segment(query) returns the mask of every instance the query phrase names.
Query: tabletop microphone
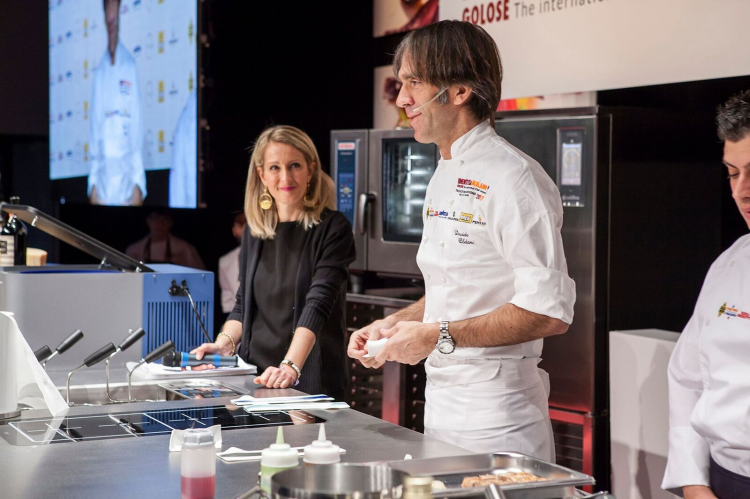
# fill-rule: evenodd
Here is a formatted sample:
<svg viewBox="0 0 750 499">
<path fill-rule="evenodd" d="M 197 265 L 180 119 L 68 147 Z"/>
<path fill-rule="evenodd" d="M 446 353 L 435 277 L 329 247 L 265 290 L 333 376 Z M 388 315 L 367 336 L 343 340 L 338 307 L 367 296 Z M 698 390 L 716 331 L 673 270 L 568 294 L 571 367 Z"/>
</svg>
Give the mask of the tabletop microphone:
<svg viewBox="0 0 750 499">
<path fill-rule="evenodd" d="M 196 355 L 185 352 L 172 351 L 163 357 L 162 362 L 162 366 L 173 367 L 180 367 L 197 366 L 207 364 L 212 364 L 216 367 L 234 367 L 238 366 L 238 356 L 223 356 L 215 354 L 205 354 L 203 358 L 199 360 L 196 357 Z"/>
</svg>

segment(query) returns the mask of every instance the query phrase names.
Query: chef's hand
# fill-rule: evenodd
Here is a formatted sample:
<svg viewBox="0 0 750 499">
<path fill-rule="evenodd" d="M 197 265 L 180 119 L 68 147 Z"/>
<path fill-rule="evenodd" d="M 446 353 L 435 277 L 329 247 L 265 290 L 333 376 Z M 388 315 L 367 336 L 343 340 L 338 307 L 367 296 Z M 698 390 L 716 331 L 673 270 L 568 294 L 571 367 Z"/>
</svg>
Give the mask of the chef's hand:
<svg viewBox="0 0 750 499">
<path fill-rule="evenodd" d="M 222 345 L 215 343 L 203 343 L 202 345 L 190 351 L 191 354 L 195 354 L 197 360 L 201 360 L 206 354 L 217 354 L 225 356 L 229 356 L 231 353 L 231 348 L 227 345 Z M 197 366 L 193 366 L 190 370 L 197 371 L 215 369 L 214 364 L 204 364 Z"/>
<path fill-rule="evenodd" d="M 395 321 L 385 318 L 374 322 L 367 326 L 356 331 L 351 335 L 347 351 L 347 354 L 350 358 L 357 359 L 367 368 L 379 368 L 383 363 L 377 363 L 375 358 L 367 358 L 363 357 L 367 354 L 366 343 L 369 340 L 376 340 L 381 338 L 381 331 L 389 329 L 395 325 Z"/>
<path fill-rule="evenodd" d="M 685 499 L 718 499 L 713 492 L 709 487 L 705 486 L 697 486 L 689 486 L 683 487 L 683 494 Z"/>
<path fill-rule="evenodd" d="M 439 335 L 439 323 L 426 323 L 414 321 L 401 321 L 391 328 L 381 332 L 382 336 L 389 338 L 382 350 L 375 356 L 375 360 L 380 366 L 387 361 L 393 361 L 405 364 L 415 365 L 430 355 L 435 348 Z"/>
<path fill-rule="evenodd" d="M 270 367 L 266 369 L 262 375 L 254 379 L 254 383 L 262 385 L 268 388 L 287 388 L 293 386 L 297 378 L 296 372 L 290 367 L 286 365 L 282 365 L 281 367 Z"/>
</svg>

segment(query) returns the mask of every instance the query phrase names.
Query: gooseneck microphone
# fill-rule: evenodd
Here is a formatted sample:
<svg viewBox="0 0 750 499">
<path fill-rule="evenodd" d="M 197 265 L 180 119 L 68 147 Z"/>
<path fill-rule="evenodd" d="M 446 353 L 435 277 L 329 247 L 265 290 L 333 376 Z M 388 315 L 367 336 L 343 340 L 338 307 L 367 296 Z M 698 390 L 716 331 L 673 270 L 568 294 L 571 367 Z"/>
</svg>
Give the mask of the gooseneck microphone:
<svg viewBox="0 0 750 499">
<path fill-rule="evenodd" d="M 180 367 L 197 366 L 207 364 L 212 364 L 216 367 L 234 367 L 238 366 L 237 356 L 224 356 L 213 354 L 207 354 L 200 360 L 196 359 L 196 355 L 184 352 L 173 351 L 166 354 L 162 360 L 162 365 L 169 367 Z"/>
</svg>

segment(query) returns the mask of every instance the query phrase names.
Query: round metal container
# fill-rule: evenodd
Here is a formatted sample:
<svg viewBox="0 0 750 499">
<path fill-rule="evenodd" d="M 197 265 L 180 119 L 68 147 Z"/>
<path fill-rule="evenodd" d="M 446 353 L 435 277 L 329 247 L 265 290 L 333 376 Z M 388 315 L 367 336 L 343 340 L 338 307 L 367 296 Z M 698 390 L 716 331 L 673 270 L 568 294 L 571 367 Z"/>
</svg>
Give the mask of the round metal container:
<svg viewBox="0 0 750 499">
<path fill-rule="evenodd" d="M 301 466 L 276 473 L 271 478 L 271 496 L 275 499 L 285 498 L 294 499 L 400 499 L 402 492 L 403 479 L 407 474 L 384 465 L 338 464 L 327 465 Z"/>
</svg>

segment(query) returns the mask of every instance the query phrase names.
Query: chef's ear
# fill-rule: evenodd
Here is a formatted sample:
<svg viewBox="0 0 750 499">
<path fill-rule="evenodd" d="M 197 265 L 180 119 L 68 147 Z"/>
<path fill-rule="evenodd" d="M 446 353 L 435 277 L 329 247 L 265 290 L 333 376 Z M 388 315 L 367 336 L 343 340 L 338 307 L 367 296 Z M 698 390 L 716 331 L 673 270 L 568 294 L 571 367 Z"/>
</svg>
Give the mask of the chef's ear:
<svg viewBox="0 0 750 499">
<path fill-rule="evenodd" d="M 260 166 L 255 168 L 264 186 L 266 185 L 266 180 L 265 182 L 264 174 L 262 166 Z"/>
<path fill-rule="evenodd" d="M 470 87 L 463 85 L 454 85 L 450 92 L 453 104 L 459 106 L 465 104 L 470 98 L 473 93 L 472 89 Z"/>
</svg>

